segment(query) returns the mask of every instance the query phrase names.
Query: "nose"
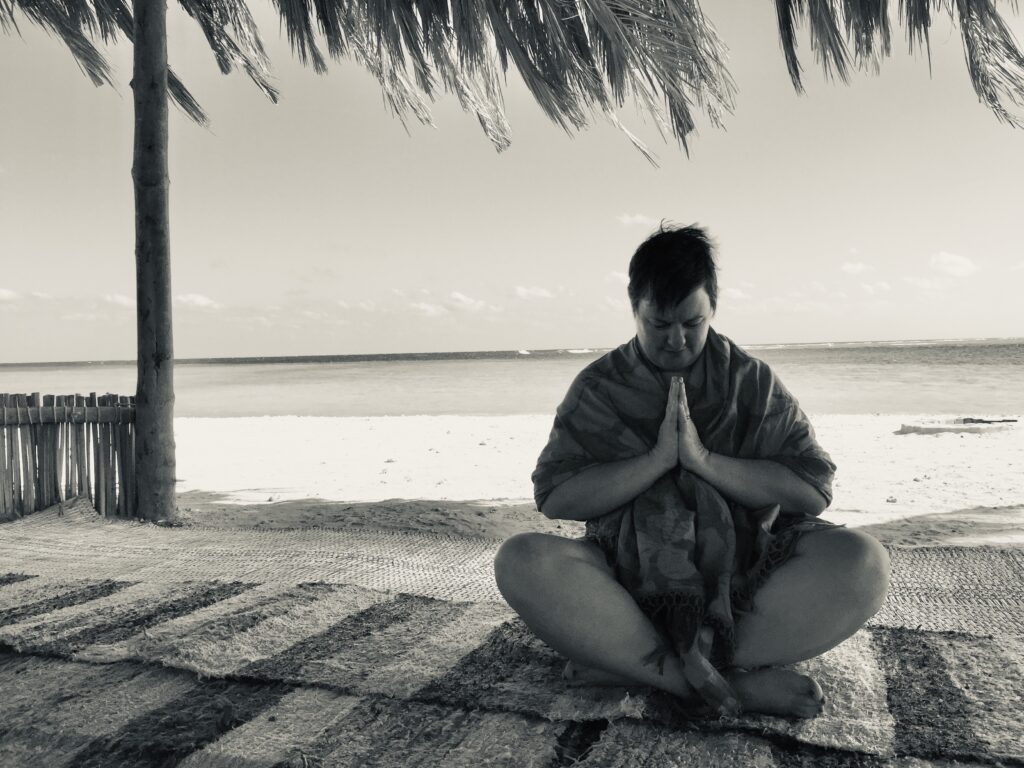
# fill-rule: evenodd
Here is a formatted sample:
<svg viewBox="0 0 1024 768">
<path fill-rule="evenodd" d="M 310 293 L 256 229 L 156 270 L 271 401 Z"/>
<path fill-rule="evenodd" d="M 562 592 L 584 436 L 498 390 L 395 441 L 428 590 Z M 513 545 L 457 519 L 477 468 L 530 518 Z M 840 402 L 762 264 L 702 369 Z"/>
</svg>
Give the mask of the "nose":
<svg viewBox="0 0 1024 768">
<path fill-rule="evenodd" d="M 666 344 L 672 351 L 681 351 L 685 348 L 686 344 L 684 329 L 681 325 L 672 325 L 667 330 Z"/>
</svg>

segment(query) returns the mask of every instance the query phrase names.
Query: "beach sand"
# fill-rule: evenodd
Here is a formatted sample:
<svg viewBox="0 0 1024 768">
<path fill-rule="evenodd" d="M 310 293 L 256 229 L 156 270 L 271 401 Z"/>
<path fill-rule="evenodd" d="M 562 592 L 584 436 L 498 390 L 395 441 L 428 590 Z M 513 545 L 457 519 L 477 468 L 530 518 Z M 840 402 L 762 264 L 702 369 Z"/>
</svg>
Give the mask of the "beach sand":
<svg viewBox="0 0 1024 768">
<path fill-rule="evenodd" d="M 551 415 L 475 416 L 185 418 L 176 420 L 180 520 L 188 525 L 257 529 L 312 527 L 397 529 L 499 539 L 527 530 L 574 536 L 582 533 L 583 523 L 547 520 L 533 505 L 530 475 L 551 426 Z M 1024 423 L 960 425 L 950 416 L 892 415 L 811 415 L 819 440 L 838 465 L 833 504 L 822 514 L 825 519 L 866 530 L 885 544 L 914 547 L 942 545 L 1024 547 Z M 1018 418 L 990 414 L 985 418 Z"/>
</svg>

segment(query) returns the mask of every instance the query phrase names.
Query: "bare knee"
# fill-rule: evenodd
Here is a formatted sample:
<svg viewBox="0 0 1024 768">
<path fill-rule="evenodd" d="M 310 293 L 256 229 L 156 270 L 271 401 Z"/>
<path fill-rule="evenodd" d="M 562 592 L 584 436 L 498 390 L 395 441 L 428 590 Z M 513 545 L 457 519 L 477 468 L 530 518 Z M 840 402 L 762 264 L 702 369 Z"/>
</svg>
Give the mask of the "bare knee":
<svg viewBox="0 0 1024 768">
<path fill-rule="evenodd" d="M 845 528 L 834 531 L 830 549 L 832 561 L 836 574 L 846 584 L 848 605 L 852 613 L 858 614 L 862 622 L 867 620 L 881 608 L 889 587 L 891 568 L 888 552 L 876 539 L 856 529 Z"/>
<path fill-rule="evenodd" d="M 529 580 L 530 575 L 535 575 L 539 570 L 543 570 L 550 546 L 546 540 L 551 537 L 547 534 L 526 532 L 517 534 L 503 542 L 496 554 L 494 562 L 495 577 L 499 590 L 506 598 L 521 591 Z"/>
</svg>

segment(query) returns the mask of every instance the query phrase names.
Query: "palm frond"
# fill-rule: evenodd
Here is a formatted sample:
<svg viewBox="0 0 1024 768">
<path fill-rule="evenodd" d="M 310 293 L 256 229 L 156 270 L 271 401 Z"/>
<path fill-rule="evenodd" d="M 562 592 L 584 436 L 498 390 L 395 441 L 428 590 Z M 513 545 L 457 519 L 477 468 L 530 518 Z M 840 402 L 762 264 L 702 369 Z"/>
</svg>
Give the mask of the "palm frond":
<svg viewBox="0 0 1024 768">
<path fill-rule="evenodd" d="M 303 64 L 311 64 L 317 73 L 326 73 L 326 64 L 315 42 L 315 36 L 310 16 L 310 4 L 305 0 L 274 0 L 274 4 L 280 15 L 287 32 L 289 42 Z"/>
<path fill-rule="evenodd" d="M 811 36 L 811 45 L 817 60 L 828 77 L 834 74 L 845 83 L 848 79 L 848 55 L 836 8 L 833 0 L 807 0 L 807 13 Z"/>
<path fill-rule="evenodd" d="M 262 92 L 273 101 L 277 102 L 278 92 L 269 82 L 269 60 L 264 49 L 255 24 L 243 0 L 179 0 L 180 5 L 198 23 L 206 38 L 221 71 L 226 74 L 232 72 L 235 66 L 241 67 Z"/>
<path fill-rule="evenodd" d="M 115 43 L 121 34 L 130 42 L 133 38 L 133 19 L 131 11 L 123 0 L 96 0 L 80 2 L 51 2 L 47 0 L 0 0 L 0 26 L 5 32 L 18 31 L 15 15 L 16 8 L 31 21 L 49 32 L 57 34 L 64 41 L 82 70 L 97 85 L 112 84 L 109 65 L 89 38 L 98 34 L 105 43 Z M 192 120 L 201 125 L 208 125 L 208 118 L 196 100 L 173 71 L 168 69 L 168 87 L 171 98 Z"/>
<path fill-rule="evenodd" d="M 915 44 L 919 47 L 924 47 L 928 53 L 930 62 L 929 37 L 929 30 L 931 23 L 931 6 L 935 0 L 900 0 L 900 19 L 906 27 L 910 51 L 914 51 Z"/>
<path fill-rule="evenodd" d="M 791 80 L 795 89 L 798 93 L 803 91 L 801 76 L 801 69 L 796 52 L 796 22 L 804 13 L 802 0 L 776 0 L 776 11 L 780 41 Z"/>
<path fill-rule="evenodd" d="M 891 29 L 888 14 L 887 0 L 844 0 L 844 12 L 847 36 L 853 39 L 856 61 L 863 67 L 868 66 L 876 72 L 880 69 L 880 59 L 889 56 L 891 51 Z"/>
<path fill-rule="evenodd" d="M 1024 127 L 1024 119 L 1010 112 L 1003 102 L 1004 97 L 1017 107 L 1024 105 L 1024 58 L 1011 32 L 996 10 L 992 0 L 956 0 L 956 4 L 968 68 L 973 86 L 980 100 L 988 106 L 999 119 L 1017 127 Z"/>
<path fill-rule="evenodd" d="M 597 116 L 606 115 L 651 162 L 654 154 L 614 116 L 629 99 L 651 114 L 663 137 L 670 135 L 685 148 L 700 111 L 712 126 L 720 126 L 733 107 L 736 87 L 726 67 L 727 49 L 696 0 L 273 0 L 297 58 L 323 73 L 327 65 L 316 38 L 324 35 L 327 54 L 334 59 L 351 58 L 379 81 L 385 103 L 404 122 L 408 116 L 430 126 L 430 104 L 441 89 L 455 95 L 463 109 L 476 115 L 486 135 L 500 151 L 508 146 L 510 134 L 501 97 L 501 82 L 513 66 L 538 105 L 550 119 L 570 132 L 584 128 Z M 968 68 L 976 94 L 999 119 L 1019 127 L 1024 121 L 1012 109 L 1024 105 L 1024 57 L 992 0 L 899 0 L 898 17 L 905 29 L 911 52 L 927 46 L 934 13 L 948 11 L 959 23 Z M 806 22 L 812 54 L 827 77 L 847 80 L 851 64 L 877 71 L 881 59 L 892 54 L 888 0 L 775 0 L 779 39 L 791 81 L 802 92 L 802 70 L 797 54 L 798 27 Z M 89 38 L 97 36 L 110 43 L 119 33 L 131 38 L 131 14 L 124 0 L 0 0 L 0 28 L 16 31 L 15 9 L 62 39 L 93 82 L 110 82 L 107 65 Z M 181 0 L 182 6 L 199 23 L 222 72 L 239 67 L 272 99 L 278 97 L 268 74 L 269 63 L 245 0 Z M 195 121 L 205 121 L 205 115 L 177 77 L 170 73 L 171 96 Z"/>
<path fill-rule="evenodd" d="M 905 28 L 911 53 L 922 48 L 926 51 L 930 70 L 929 32 L 935 11 L 946 10 L 959 24 L 968 69 L 973 87 L 979 98 L 998 119 L 1016 127 L 1024 127 L 1024 119 L 1010 109 L 1024 107 L 1024 57 L 1015 38 L 996 8 L 994 0 L 899 0 L 899 21 Z M 797 21 L 806 15 L 816 56 L 828 75 L 834 70 L 844 81 L 848 50 L 838 27 L 838 13 L 833 0 L 775 0 L 779 24 L 779 33 L 790 75 L 796 89 L 802 90 L 799 64 L 797 60 L 795 31 Z M 891 54 L 891 33 L 886 0 L 843 0 L 842 7 L 846 36 L 852 42 L 856 61 L 860 66 L 878 69 L 880 59 Z M 1017 0 L 1011 0 L 1012 8 L 1017 11 Z"/>
<path fill-rule="evenodd" d="M 173 71 L 168 69 L 168 91 L 173 102 L 192 120 L 197 124 L 204 127 L 209 126 L 209 118 L 198 102 Z"/>
<path fill-rule="evenodd" d="M 90 34 L 98 25 L 91 7 L 87 5 L 77 5 L 56 0 L 14 0 L 0 4 L 0 23 L 5 31 L 18 30 L 14 13 L 16 7 L 32 22 L 60 38 L 70 51 L 80 69 L 90 78 L 95 85 L 111 84 L 109 65 L 89 38 Z"/>
</svg>

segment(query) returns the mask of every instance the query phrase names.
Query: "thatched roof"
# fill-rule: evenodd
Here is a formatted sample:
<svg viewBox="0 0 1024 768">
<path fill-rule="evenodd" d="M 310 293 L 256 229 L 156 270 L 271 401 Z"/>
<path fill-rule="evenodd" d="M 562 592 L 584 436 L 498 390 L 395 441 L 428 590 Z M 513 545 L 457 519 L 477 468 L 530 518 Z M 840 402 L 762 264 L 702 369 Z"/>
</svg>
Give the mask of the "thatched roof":
<svg viewBox="0 0 1024 768">
<path fill-rule="evenodd" d="M 547 115 L 566 130 L 582 129 L 597 115 L 605 115 L 618 125 L 614 111 L 630 99 L 650 111 L 664 136 L 673 136 L 685 146 L 699 110 L 716 126 L 732 108 L 735 86 L 725 65 L 726 47 L 695 0 L 312 0 L 274 0 L 296 56 L 319 72 L 326 71 L 327 59 L 352 58 L 376 76 L 395 115 L 430 123 L 429 103 L 442 91 L 454 93 L 464 109 L 476 115 L 485 133 L 499 150 L 509 145 L 509 128 L 504 116 L 500 85 L 511 64 Z M 1024 100 L 1024 57 L 991 0 L 899 0 L 898 16 L 911 49 L 926 49 L 934 12 L 947 13 L 959 24 L 972 83 L 982 101 L 1001 119 L 1019 127 L 1023 120 L 1010 110 Z M 807 24 L 812 52 L 825 73 L 845 81 L 852 66 L 877 68 L 880 58 L 890 55 L 892 33 L 887 0 L 776 0 L 780 41 L 793 85 L 801 91 L 801 67 L 796 53 L 798 26 Z M 131 12 L 123 0 L 0 0 L 0 27 L 15 29 L 15 9 L 64 40 L 84 72 L 98 84 L 109 81 L 108 67 L 92 41 L 97 35 L 107 42 L 132 34 Z M 277 95 L 269 81 L 267 57 L 245 0 L 179 0 L 183 8 L 200 24 L 223 73 L 240 67 L 271 100 Z M 207 118 L 173 72 L 169 82 L 174 100 L 197 122 Z M 650 157 L 642 143 L 623 128 L 627 136 Z"/>
</svg>

